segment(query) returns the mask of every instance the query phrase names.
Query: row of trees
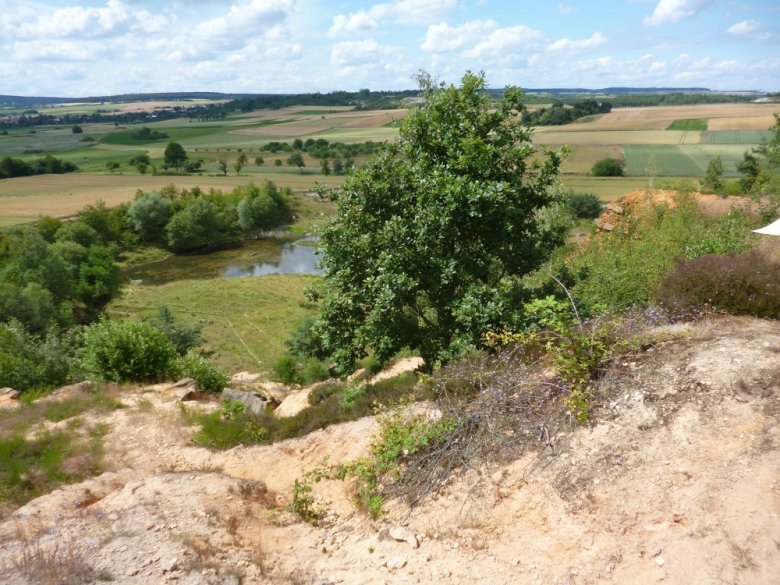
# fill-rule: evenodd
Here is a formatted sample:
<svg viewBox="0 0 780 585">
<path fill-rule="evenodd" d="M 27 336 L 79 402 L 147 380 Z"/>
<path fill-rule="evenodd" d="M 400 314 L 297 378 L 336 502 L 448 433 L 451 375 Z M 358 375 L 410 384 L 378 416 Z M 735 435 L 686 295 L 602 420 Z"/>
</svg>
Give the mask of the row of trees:
<svg viewBox="0 0 780 585">
<path fill-rule="evenodd" d="M 238 187 L 228 194 L 213 190 L 206 194 L 196 188 L 190 191 L 167 188 L 158 193 L 139 193 L 127 210 L 129 227 L 144 243 L 164 246 L 175 252 L 186 252 L 218 242 L 279 226 L 291 219 L 290 199 L 291 193 L 289 189 L 278 189 L 274 183 L 267 181 L 260 186 L 253 184 Z"/>
<path fill-rule="evenodd" d="M 45 155 L 44 157 L 38 158 L 28 162 L 18 158 L 14 158 L 7 156 L 0 159 L 0 179 L 38 175 L 45 174 L 61 174 L 78 171 L 78 167 L 73 163 L 59 159 L 51 155 Z"/>
<path fill-rule="evenodd" d="M 566 102 L 560 100 L 553 103 L 550 108 L 542 108 L 532 111 L 525 111 L 522 116 L 523 123 L 534 126 L 563 125 L 568 124 L 580 118 L 591 115 L 609 113 L 612 108 L 612 104 L 607 101 L 587 100 L 582 100 Z"/>
</svg>

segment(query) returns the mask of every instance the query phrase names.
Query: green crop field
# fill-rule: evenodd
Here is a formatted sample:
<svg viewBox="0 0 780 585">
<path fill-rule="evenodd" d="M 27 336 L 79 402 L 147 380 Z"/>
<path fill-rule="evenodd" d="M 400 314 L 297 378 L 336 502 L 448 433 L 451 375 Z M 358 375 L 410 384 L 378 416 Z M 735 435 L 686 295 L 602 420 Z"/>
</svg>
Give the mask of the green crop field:
<svg viewBox="0 0 780 585">
<path fill-rule="evenodd" d="M 708 123 L 706 119 L 682 119 L 673 121 L 665 130 L 691 131 L 706 131 L 707 129 Z"/>
<path fill-rule="evenodd" d="M 716 156 L 720 156 L 723 162 L 726 176 L 736 176 L 736 163 L 740 161 L 745 150 L 744 146 L 736 145 L 624 145 L 623 150 L 628 174 L 638 176 L 647 175 L 651 160 L 655 159 L 656 175 L 661 176 L 690 177 L 703 177 L 710 160 Z"/>
<path fill-rule="evenodd" d="M 722 131 L 709 131 L 702 134 L 700 142 L 704 144 L 753 145 L 758 145 L 770 139 L 773 133 L 768 131 L 732 130 L 724 130 Z"/>
</svg>

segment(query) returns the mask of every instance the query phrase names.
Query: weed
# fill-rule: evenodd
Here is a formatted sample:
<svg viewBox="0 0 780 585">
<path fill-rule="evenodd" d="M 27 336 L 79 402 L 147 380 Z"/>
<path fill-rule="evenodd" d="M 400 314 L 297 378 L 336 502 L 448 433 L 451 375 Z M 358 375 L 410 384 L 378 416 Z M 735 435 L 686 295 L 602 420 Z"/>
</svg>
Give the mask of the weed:
<svg viewBox="0 0 780 585">
<path fill-rule="evenodd" d="M 293 417 L 278 418 L 268 415 L 255 417 L 245 412 L 243 405 L 223 404 L 221 411 L 204 415 L 182 410 L 188 423 L 197 423 L 201 426 L 194 439 L 196 443 L 215 449 L 225 449 L 240 444 L 268 443 L 304 435 L 315 430 L 334 424 L 356 419 L 373 413 L 377 404 L 394 405 L 408 396 L 425 397 L 425 387 L 416 384 L 417 377 L 411 372 L 367 386 L 344 386 L 340 383 L 329 383 L 314 391 L 310 397 L 312 405 Z"/>
<path fill-rule="evenodd" d="M 31 582 L 40 585 L 75 585 L 93 582 L 98 576 L 85 559 L 86 547 L 72 542 L 63 540 L 56 536 L 46 541 L 43 537 L 33 538 L 25 532 L 20 530 L 18 534 L 20 549 L 13 561 L 14 568 Z M 100 574 L 109 577 L 105 572 Z"/>
<path fill-rule="evenodd" d="M 292 499 L 287 508 L 292 512 L 298 515 L 302 520 L 313 525 L 318 525 L 324 514 L 324 511 L 318 507 L 312 494 L 312 482 L 320 480 L 322 476 L 315 473 L 310 473 L 305 475 L 302 479 L 295 479 L 292 489 Z"/>
</svg>

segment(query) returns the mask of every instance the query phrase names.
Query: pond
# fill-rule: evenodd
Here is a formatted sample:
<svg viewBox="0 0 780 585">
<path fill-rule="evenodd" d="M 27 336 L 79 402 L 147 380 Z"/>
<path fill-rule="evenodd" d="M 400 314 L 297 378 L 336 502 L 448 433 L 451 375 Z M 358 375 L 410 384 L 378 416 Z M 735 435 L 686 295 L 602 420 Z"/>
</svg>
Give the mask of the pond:
<svg viewBox="0 0 780 585">
<path fill-rule="evenodd" d="M 316 267 L 318 260 L 316 241 L 308 239 L 298 240 L 281 237 L 270 237 L 246 242 L 236 245 L 202 253 L 170 256 L 164 260 L 135 267 L 127 271 L 128 279 L 151 285 L 162 284 L 185 279 L 204 279 L 229 278 L 247 276 L 260 276 L 268 274 L 322 274 Z"/>
</svg>

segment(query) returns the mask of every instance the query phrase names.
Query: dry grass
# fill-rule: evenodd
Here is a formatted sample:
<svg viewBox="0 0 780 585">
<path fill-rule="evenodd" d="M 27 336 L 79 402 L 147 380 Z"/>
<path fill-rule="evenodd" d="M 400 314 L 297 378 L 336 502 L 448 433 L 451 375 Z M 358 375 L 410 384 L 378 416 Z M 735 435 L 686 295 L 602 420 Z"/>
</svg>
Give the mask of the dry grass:
<svg viewBox="0 0 780 585">
<path fill-rule="evenodd" d="M 20 526 L 17 526 L 17 541 L 18 551 L 13 558 L 13 568 L 30 582 L 39 585 L 74 585 L 92 583 L 95 579 L 110 580 L 108 575 L 97 575 L 86 559 L 88 548 L 85 544 L 66 539 L 57 533 L 52 534 L 46 533 L 34 535 Z"/>
</svg>

